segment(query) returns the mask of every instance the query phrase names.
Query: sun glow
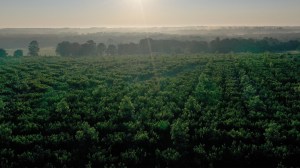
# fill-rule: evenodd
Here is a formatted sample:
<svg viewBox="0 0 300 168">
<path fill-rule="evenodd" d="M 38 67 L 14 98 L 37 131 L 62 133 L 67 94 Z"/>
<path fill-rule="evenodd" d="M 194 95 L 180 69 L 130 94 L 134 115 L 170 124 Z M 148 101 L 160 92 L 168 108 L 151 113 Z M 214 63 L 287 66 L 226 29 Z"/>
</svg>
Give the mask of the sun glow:
<svg viewBox="0 0 300 168">
<path fill-rule="evenodd" d="M 143 2 L 144 4 L 146 0 L 122 0 L 126 2 L 123 2 L 127 4 L 126 5 L 132 8 L 134 8 L 139 9 L 142 4 L 143 6 Z"/>
<path fill-rule="evenodd" d="M 148 6 L 152 4 L 158 2 L 155 0 L 123 0 L 124 2 L 131 6 L 136 6 L 137 7 L 141 5 L 142 4 L 143 5 L 147 5 Z"/>
</svg>

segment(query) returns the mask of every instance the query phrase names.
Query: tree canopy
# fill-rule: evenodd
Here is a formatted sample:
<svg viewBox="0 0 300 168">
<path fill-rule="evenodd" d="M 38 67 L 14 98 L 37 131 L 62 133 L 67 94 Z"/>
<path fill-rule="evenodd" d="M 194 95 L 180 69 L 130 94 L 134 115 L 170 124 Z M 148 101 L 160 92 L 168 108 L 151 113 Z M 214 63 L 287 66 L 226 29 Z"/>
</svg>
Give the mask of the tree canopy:
<svg viewBox="0 0 300 168">
<path fill-rule="evenodd" d="M 4 57 L 8 56 L 7 52 L 5 52 L 7 51 L 1 48 L 0 49 L 0 57 Z"/>
<path fill-rule="evenodd" d="M 29 53 L 28 52 L 29 56 L 38 56 L 39 54 L 40 49 L 39 46 L 38 42 L 35 40 L 33 41 L 31 41 L 28 47 Z"/>
<path fill-rule="evenodd" d="M 199 54 L 140 56 L 136 55 L 81 58 L 59 57 L 48 58 L 38 57 L 0 59 L 0 167 L 299 167 L 300 163 L 300 130 L 300 54 L 277 53 L 243 54 L 230 54 Z"/>
<path fill-rule="evenodd" d="M 19 50 L 15 50 L 13 55 L 16 57 L 22 57 L 23 55 L 23 50 L 17 49 Z"/>
<path fill-rule="evenodd" d="M 300 46 L 300 42 L 295 40 L 285 41 L 280 41 L 274 38 L 252 39 L 233 38 L 231 39 L 226 38 L 224 39 L 217 38 L 209 42 L 203 41 L 190 41 L 168 40 L 157 40 L 149 38 L 145 39 L 141 39 L 138 43 L 123 43 L 116 45 L 111 44 L 106 47 L 106 45 L 102 43 L 96 44 L 92 39 L 83 44 L 78 44 L 74 45 L 74 43 L 66 42 L 58 43 L 56 51 L 60 56 L 85 56 L 108 55 L 139 55 L 160 54 L 185 54 L 208 53 L 244 53 L 248 52 L 252 53 L 271 52 L 282 52 L 298 50 Z"/>
</svg>

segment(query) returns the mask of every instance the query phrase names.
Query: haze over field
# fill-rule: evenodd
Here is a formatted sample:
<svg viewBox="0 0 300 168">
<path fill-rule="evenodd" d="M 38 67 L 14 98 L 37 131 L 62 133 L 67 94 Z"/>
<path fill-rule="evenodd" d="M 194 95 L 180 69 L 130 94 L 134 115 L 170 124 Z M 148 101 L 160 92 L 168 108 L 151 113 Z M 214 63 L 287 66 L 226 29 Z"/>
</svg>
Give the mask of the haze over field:
<svg viewBox="0 0 300 168">
<path fill-rule="evenodd" d="M 279 26 L 299 26 L 300 22 L 300 12 L 299 8 L 300 4 L 299 0 L 212 0 L 99 0 L 53 0 L 49 1 L 45 0 L 1 0 L 0 5 L 0 9 L 1 13 L 0 18 L 1 21 L 0 28 L 25 27 L 102 27 L 123 27 L 146 26 L 186 26 L 197 25 L 220 26 L 268 26 L 272 25 Z"/>
<path fill-rule="evenodd" d="M 137 42 L 142 39 L 147 37 L 157 39 L 194 40 L 201 41 L 210 41 L 218 37 L 223 38 L 246 38 L 261 39 L 265 37 L 270 37 L 285 41 L 290 40 L 300 40 L 300 10 L 297 9 L 300 5 L 300 1 L 296 0 L 253 0 L 249 1 L 241 0 L 132 0 L 53 0 L 49 1 L 43 0 L 2 0 L 0 3 L 0 9 L 1 13 L 0 18 L 0 47 L 13 50 L 19 48 L 26 49 L 30 40 L 37 40 L 42 48 L 47 48 L 45 53 L 55 54 L 54 49 L 59 42 L 64 41 L 70 41 L 83 43 L 89 40 L 93 40 L 97 43 L 114 44 Z"/>
</svg>

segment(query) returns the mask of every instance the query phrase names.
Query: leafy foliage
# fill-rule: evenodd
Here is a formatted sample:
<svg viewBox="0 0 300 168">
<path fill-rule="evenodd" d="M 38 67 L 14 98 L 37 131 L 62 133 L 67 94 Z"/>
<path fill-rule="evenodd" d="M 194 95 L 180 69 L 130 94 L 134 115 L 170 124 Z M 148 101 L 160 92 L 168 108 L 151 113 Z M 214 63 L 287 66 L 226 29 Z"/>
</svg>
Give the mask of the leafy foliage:
<svg viewBox="0 0 300 168">
<path fill-rule="evenodd" d="M 31 56 L 38 56 L 39 50 L 40 50 L 38 42 L 35 40 L 33 41 L 31 41 L 28 47 L 30 57 Z"/>
<path fill-rule="evenodd" d="M 138 43 L 121 43 L 116 46 L 111 44 L 106 47 L 104 43 L 99 43 L 96 47 L 96 43 L 94 41 L 90 40 L 83 44 L 73 43 L 66 41 L 58 44 L 56 50 L 57 54 L 64 56 L 80 56 L 105 55 L 151 55 L 152 53 L 169 54 L 184 54 L 207 53 L 242 53 L 249 52 L 253 53 L 272 52 L 280 52 L 293 51 L 298 50 L 300 46 L 300 42 L 295 40 L 285 41 L 280 41 L 274 38 L 254 39 L 233 38 L 229 39 L 228 38 L 224 39 L 217 38 L 209 42 L 205 41 L 190 41 L 168 40 L 156 40 L 149 38 L 145 39 L 141 39 Z"/>
<path fill-rule="evenodd" d="M 266 167 L 300 167 L 300 131 L 300 56 L 287 54 L 269 54 L 214 54 L 141 57 L 142 56 L 105 57 L 101 56 L 72 59 L 67 57 L 5 58 L 0 60 L 0 163 L 1 167 L 142 167 L 218 167 L 222 166 L 253 167 L 261 166 Z"/>
<path fill-rule="evenodd" d="M 25 54 L 23 54 L 23 50 L 17 49 L 19 50 L 15 50 L 13 56 L 17 57 L 21 57 Z"/>
<path fill-rule="evenodd" d="M 1 48 L 0 49 L 0 58 L 3 57 L 7 57 L 8 55 L 6 51 L 7 50 L 5 50 Z"/>
</svg>

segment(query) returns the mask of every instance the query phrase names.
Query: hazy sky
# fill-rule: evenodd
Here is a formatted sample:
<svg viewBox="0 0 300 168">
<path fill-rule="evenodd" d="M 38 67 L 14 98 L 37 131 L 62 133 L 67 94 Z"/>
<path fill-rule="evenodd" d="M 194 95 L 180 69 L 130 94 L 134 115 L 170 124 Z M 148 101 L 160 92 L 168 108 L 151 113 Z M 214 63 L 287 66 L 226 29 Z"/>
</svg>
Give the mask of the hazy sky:
<svg viewBox="0 0 300 168">
<path fill-rule="evenodd" d="M 256 25 L 260 26 L 267 25 L 276 25 L 281 26 L 286 25 L 290 26 L 295 25 L 300 25 L 300 0 L 0 0 L 0 28 L 13 27 L 81 27 L 124 26 L 173 26 L 196 25 L 238 25 L 249 26 Z"/>
</svg>

